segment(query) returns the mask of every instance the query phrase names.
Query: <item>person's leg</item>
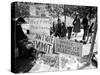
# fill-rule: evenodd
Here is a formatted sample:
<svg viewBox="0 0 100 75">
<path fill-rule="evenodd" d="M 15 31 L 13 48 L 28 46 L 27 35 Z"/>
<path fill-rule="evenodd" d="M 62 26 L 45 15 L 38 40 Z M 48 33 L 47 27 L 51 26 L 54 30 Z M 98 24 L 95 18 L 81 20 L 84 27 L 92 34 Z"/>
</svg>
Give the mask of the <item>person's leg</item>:
<svg viewBox="0 0 100 75">
<path fill-rule="evenodd" d="M 56 38 L 57 36 L 57 28 L 55 28 L 54 35 Z"/>
<path fill-rule="evenodd" d="M 75 41 L 77 41 L 76 36 L 77 38 L 77 33 L 75 33 Z"/>
<path fill-rule="evenodd" d="M 89 32 L 88 33 L 88 29 L 86 29 L 85 39 L 87 40 Z"/>
<path fill-rule="evenodd" d="M 69 27 L 67 27 L 67 36 L 69 39 Z"/>
<path fill-rule="evenodd" d="M 90 38 L 90 33 L 88 29 L 86 32 L 87 34 L 86 35 L 87 39 L 86 37 L 86 41 L 87 43 Z"/>
<path fill-rule="evenodd" d="M 88 41 L 90 38 L 88 33 L 86 42 L 88 42 Z"/>
<path fill-rule="evenodd" d="M 69 27 L 69 32 L 68 39 L 70 39 L 71 38 L 72 28 L 73 27 Z"/>
<path fill-rule="evenodd" d="M 77 37 L 77 33 L 75 33 L 75 39 Z"/>
<path fill-rule="evenodd" d="M 92 32 L 90 38 L 89 43 L 93 42 L 92 41 L 93 36 Z"/>
<path fill-rule="evenodd" d="M 86 29 L 84 27 L 83 39 L 84 40 L 85 40 L 86 34 Z"/>
<path fill-rule="evenodd" d="M 84 40 L 84 34 L 85 32 L 83 28 L 84 33 L 83 31 L 83 36 L 82 40 Z"/>
<path fill-rule="evenodd" d="M 68 39 L 70 39 L 70 27 L 68 27 Z"/>
</svg>

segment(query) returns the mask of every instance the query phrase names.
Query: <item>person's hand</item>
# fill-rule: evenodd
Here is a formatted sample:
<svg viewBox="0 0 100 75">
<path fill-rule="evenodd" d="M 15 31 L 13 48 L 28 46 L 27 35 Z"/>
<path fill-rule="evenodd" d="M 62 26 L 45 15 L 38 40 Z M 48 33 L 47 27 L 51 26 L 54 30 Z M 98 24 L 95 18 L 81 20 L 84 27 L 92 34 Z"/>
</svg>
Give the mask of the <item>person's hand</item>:
<svg viewBox="0 0 100 75">
<path fill-rule="evenodd" d="M 32 48 L 32 44 L 27 44 L 26 47 L 28 49 Z"/>
</svg>

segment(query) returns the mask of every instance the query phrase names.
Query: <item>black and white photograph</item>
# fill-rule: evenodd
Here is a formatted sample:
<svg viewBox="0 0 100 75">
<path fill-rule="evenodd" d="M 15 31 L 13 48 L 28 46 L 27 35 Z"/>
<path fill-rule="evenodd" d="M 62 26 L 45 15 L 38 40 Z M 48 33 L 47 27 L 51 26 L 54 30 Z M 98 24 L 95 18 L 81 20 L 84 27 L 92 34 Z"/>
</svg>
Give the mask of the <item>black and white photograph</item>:
<svg viewBox="0 0 100 75">
<path fill-rule="evenodd" d="M 98 8 L 97 6 L 77 5 L 61 4 L 49 3 L 29 2 L 17 2 L 17 1 L 11 3 L 11 72 L 18 73 L 27 73 L 46 72 L 65 71 L 79 70 L 83 70 L 96 69 L 98 68 L 98 36 L 97 38 L 98 32 L 98 16 L 97 14 Z"/>
</svg>

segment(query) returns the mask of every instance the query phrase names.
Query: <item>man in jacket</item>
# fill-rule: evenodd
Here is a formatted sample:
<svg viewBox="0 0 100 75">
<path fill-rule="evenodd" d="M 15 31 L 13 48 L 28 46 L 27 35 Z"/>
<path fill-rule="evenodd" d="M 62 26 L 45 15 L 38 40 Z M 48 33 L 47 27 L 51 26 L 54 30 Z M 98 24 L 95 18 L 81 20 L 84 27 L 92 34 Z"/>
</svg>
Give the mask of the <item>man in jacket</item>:
<svg viewBox="0 0 100 75">
<path fill-rule="evenodd" d="M 16 29 L 15 29 L 15 33 L 16 33 L 16 45 L 19 51 L 19 57 L 22 57 L 23 56 L 23 52 L 26 50 L 26 47 L 24 46 L 24 42 L 23 41 L 24 39 L 27 39 L 27 36 L 24 33 L 21 26 L 23 23 L 26 23 L 25 20 L 22 17 L 19 17 L 18 20 L 16 21 Z M 24 50 L 24 51 L 23 50 Z"/>
<path fill-rule="evenodd" d="M 83 19 L 82 23 L 84 32 L 83 35 L 83 40 L 86 40 L 86 38 L 88 30 L 88 20 L 86 15 Z"/>
</svg>

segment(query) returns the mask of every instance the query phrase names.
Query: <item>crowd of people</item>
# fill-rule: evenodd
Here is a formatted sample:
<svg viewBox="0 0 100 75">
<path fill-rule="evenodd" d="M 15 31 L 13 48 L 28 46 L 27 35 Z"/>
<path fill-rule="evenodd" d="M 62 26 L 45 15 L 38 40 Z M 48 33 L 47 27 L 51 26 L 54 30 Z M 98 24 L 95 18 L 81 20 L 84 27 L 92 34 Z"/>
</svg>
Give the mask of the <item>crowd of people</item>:
<svg viewBox="0 0 100 75">
<path fill-rule="evenodd" d="M 68 40 L 70 40 L 72 36 L 73 35 L 74 35 L 75 41 L 77 41 L 77 37 L 79 32 L 81 32 L 81 29 L 83 29 L 83 33 L 82 40 L 79 41 L 85 41 L 86 44 L 88 41 L 88 39 L 91 44 L 92 36 L 94 31 L 93 30 L 95 23 L 96 22 L 91 22 L 91 20 L 87 15 L 83 17 L 82 22 L 79 15 L 76 15 L 76 17 L 74 19 L 70 17 L 66 20 L 67 22 L 68 23 L 62 22 L 61 23 L 61 19 L 58 19 L 57 23 L 53 22 L 53 26 L 51 30 L 51 35 L 55 35 L 53 36 L 61 38 L 64 37 L 68 37 Z M 71 33 L 73 32 L 74 34 Z"/>
</svg>

